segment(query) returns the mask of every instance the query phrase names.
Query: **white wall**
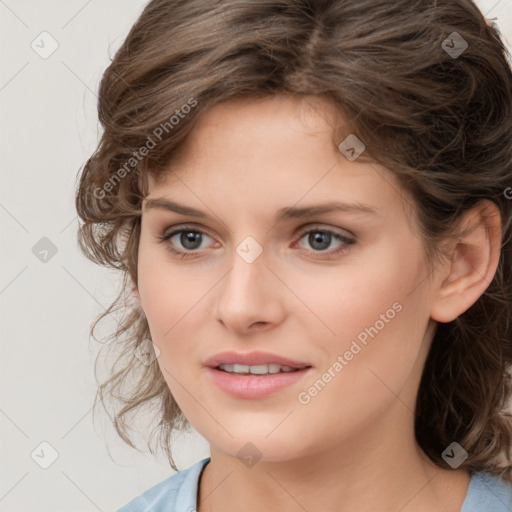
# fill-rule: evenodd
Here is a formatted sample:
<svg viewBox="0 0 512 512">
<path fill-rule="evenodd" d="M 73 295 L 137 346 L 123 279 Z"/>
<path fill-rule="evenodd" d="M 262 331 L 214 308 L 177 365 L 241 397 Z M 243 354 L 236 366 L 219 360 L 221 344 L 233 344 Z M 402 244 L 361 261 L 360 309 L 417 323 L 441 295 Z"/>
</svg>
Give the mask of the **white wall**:
<svg viewBox="0 0 512 512">
<path fill-rule="evenodd" d="M 76 243 L 77 218 L 74 209 L 75 178 L 78 170 L 95 148 L 99 131 L 96 114 L 96 92 L 101 74 L 145 4 L 146 0 L 45 0 L 0 0 L 1 54 L 0 96 L 1 162 L 0 223 L 2 246 L 0 297 L 2 327 L 0 399 L 0 511 L 110 511 L 172 473 L 164 458 L 142 455 L 123 444 L 104 418 L 92 423 L 91 405 L 95 390 L 92 367 L 98 344 L 88 339 L 89 324 L 110 302 L 116 289 L 116 276 L 88 262 L 79 252 Z M 512 2 L 508 0 L 481 0 L 478 4 L 487 17 L 496 20 L 507 40 L 512 42 Z M 182 469 L 208 455 L 208 444 L 196 434 L 178 444 L 175 460 Z M 35 39 L 40 51 L 51 49 L 51 40 L 36 37 L 45 30 L 58 42 L 58 49 L 47 59 L 41 58 L 30 46 Z M 56 255 L 49 252 L 46 264 L 35 257 L 32 249 L 38 242 L 44 245 L 35 252 L 56 247 Z M 42 462 L 51 462 L 51 449 L 41 442 L 48 442 L 59 455 L 49 469 L 42 469 L 30 456 Z M 44 236 L 52 242 L 50 248 L 40 241 Z M 113 459 L 108 455 L 107 442 Z"/>
</svg>

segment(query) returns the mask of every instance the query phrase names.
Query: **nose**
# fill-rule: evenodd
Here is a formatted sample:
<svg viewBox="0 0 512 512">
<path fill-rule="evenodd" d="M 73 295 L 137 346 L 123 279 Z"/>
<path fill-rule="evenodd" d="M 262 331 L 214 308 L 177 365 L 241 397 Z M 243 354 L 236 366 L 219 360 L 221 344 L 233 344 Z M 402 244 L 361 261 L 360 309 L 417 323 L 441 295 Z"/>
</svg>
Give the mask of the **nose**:
<svg viewBox="0 0 512 512">
<path fill-rule="evenodd" d="M 267 266 L 264 258 L 260 256 L 250 264 L 234 252 L 231 269 L 226 275 L 219 285 L 219 294 L 216 302 L 215 317 L 225 328 L 239 335 L 244 335 L 268 330 L 283 322 L 284 312 L 282 284 Z"/>
</svg>

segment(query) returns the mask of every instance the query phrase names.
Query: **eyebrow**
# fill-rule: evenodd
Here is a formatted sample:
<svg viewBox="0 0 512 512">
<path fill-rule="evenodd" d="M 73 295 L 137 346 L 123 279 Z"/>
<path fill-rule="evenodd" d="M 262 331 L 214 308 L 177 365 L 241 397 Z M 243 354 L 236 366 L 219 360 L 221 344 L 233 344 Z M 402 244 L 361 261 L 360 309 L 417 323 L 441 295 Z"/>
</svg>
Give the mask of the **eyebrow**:
<svg viewBox="0 0 512 512">
<path fill-rule="evenodd" d="M 320 204 L 303 207 L 285 207 L 277 211 L 275 218 L 275 223 L 287 220 L 304 218 L 327 213 L 334 212 L 362 213 L 373 215 L 378 215 L 377 211 L 369 206 L 358 202 L 351 203 L 333 202 L 329 202 Z M 209 216 L 204 212 L 185 205 L 183 205 L 165 198 L 155 198 L 145 200 L 145 210 L 158 209 L 173 212 L 186 216 L 190 216 L 200 218 L 208 218 Z"/>
</svg>

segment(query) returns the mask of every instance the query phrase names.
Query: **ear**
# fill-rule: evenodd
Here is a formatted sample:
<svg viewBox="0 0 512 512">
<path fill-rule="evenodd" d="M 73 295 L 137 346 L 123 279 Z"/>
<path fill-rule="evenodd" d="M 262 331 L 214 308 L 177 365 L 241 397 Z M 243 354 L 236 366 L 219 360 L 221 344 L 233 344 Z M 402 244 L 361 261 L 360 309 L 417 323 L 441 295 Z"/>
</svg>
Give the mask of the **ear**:
<svg viewBox="0 0 512 512">
<path fill-rule="evenodd" d="M 499 210 L 495 203 L 485 200 L 480 202 L 472 209 L 465 213 L 460 221 L 460 235 L 449 243 L 448 254 L 444 263 L 440 264 L 436 270 L 437 276 L 435 280 L 434 299 L 431 305 L 431 318 L 439 322 L 448 322 L 452 321 L 472 306 L 484 292 L 490 284 L 495 274 L 499 262 L 501 247 L 501 219 Z"/>
</svg>

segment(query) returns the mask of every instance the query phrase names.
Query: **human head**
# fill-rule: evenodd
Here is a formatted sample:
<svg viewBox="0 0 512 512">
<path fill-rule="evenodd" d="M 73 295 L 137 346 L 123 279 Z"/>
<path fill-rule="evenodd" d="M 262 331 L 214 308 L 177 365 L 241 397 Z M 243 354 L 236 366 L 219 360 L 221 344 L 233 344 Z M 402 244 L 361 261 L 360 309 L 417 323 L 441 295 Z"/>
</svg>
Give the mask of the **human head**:
<svg viewBox="0 0 512 512">
<path fill-rule="evenodd" d="M 499 415 L 511 390 L 506 374 L 510 357 L 510 264 L 511 201 L 505 197 L 511 174 L 511 74 L 498 33 L 485 20 L 471 1 L 451 2 L 393 2 L 287 1 L 249 4 L 235 1 L 219 3 L 150 1 L 104 75 L 100 89 L 99 116 L 105 130 L 97 150 L 85 166 L 77 196 L 77 208 L 84 223 L 80 232 L 81 247 L 94 261 L 123 270 L 127 289 L 137 282 L 137 253 L 140 237 L 141 204 L 147 189 L 148 176 L 161 176 L 193 130 L 201 115 L 220 102 L 238 97 L 259 98 L 284 92 L 298 96 L 323 95 L 343 114 L 344 125 L 333 127 L 333 139 L 337 144 L 353 133 L 365 144 L 365 156 L 393 171 L 402 187 L 413 199 L 430 269 L 440 261 L 443 238 L 454 235 L 458 220 L 481 200 L 490 200 L 498 206 L 502 219 L 503 253 L 495 276 L 485 293 L 467 312 L 452 321 L 438 324 L 417 397 L 416 432 L 420 445 L 433 460 L 440 462 L 440 453 L 455 437 L 471 454 L 465 464 L 468 468 L 493 467 L 511 441 L 506 420 Z M 183 426 L 183 420 L 157 365 L 142 368 L 132 351 L 150 337 L 145 316 L 136 302 L 131 303 L 115 336 L 125 353 L 123 370 L 107 381 L 100 391 L 116 390 L 128 376 L 139 372 L 140 382 L 117 417 L 119 428 L 124 414 L 155 398 L 161 406 L 161 438 L 166 445 L 172 427 Z M 469 45 L 456 59 L 443 48 L 443 42 L 455 30 Z"/>
</svg>

